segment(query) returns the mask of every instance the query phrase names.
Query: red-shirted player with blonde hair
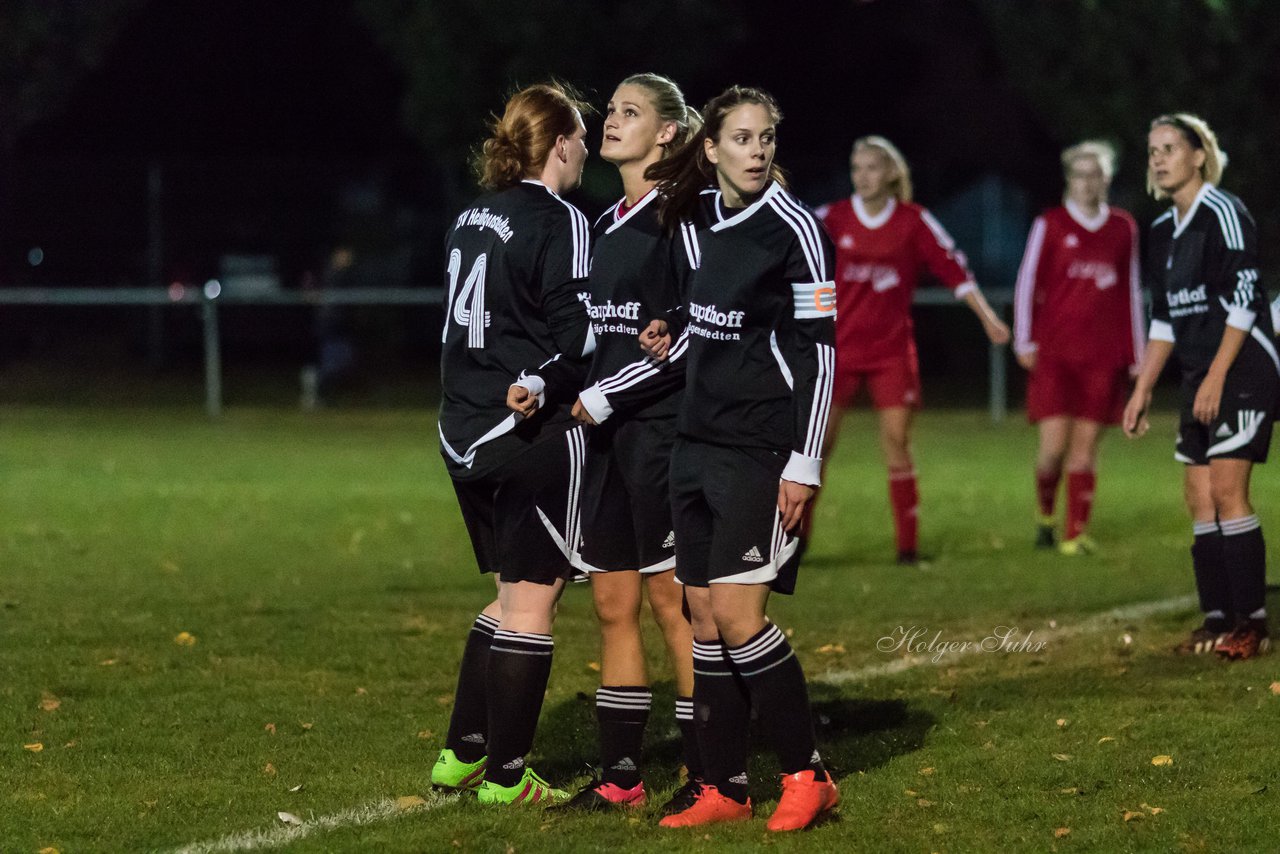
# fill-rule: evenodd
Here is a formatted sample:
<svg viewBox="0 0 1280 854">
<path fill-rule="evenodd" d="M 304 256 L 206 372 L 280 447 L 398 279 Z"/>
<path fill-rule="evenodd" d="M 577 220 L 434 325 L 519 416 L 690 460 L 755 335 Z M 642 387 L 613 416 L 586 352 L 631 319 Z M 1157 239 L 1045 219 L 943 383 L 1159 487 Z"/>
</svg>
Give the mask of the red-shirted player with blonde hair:
<svg viewBox="0 0 1280 854">
<path fill-rule="evenodd" d="M 1054 546 L 1054 499 L 1065 467 L 1067 483 L 1064 534 L 1058 550 L 1067 556 L 1091 553 L 1097 546 L 1085 533 L 1095 490 L 1099 438 L 1105 426 L 1119 423 L 1129 391 L 1129 377 L 1142 358 L 1145 342 L 1143 308 L 1139 288 L 1137 225 L 1127 212 L 1107 206 L 1107 192 L 1113 172 L 1114 150 L 1104 142 L 1086 141 L 1066 149 L 1061 156 L 1066 184 L 1064 204 L 1040 215 L 1033 224 L 1015 288 L 1015 350 L 1019 363 L 1028 371 L 1027 418 L 1039 428 L 1036 483 L 1040 517 L 1036 547 Z"/>
<path fill-rule="evenodd" d="M 834 445 L 841 416 L 865 382 L 878 414 L 880 442 L 887 468 L 899 563 L 914 564 L 918 559 L 918 489 L 910 448 L 910 429 L 914 413 L 920 404 L 920 385 L 911 311 L 913 295 L 921 275 L 927 273 L 955 292 L 978 317 L 989 339 L 998 345 L 1009 342 L 1010 330 L 990 308 L 950 235 L 924 207 L 913 203 L 909 167 L 899 150 L 884 137 L 868 136 L 855 141 L 850 159 L 854 196 L 820 207 L 817 212 L 836 246 L 837 322 L 837 359 L 835 389 L 826 440 Z"/>
</svg>

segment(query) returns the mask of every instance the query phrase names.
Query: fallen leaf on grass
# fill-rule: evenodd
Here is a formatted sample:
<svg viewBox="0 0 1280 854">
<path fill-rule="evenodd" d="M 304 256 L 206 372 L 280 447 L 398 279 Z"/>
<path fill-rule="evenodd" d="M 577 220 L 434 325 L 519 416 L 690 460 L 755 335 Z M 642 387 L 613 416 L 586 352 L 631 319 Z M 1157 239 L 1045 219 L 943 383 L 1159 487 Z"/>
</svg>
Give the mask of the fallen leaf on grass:
<svg viewBox="0 0 1280 854">
<path fill-rule="evenodd" d="M 1273 695 L 1280 695 L 1280 681 L 1270 683 L 1270 690 Z"/>
<path fill-rule="evenodd" d="M 277 730 L 275 722 L 268 722 L 263 727 L 265 731 L 274 736 Z"/>
<path fill-rule="evenodd" d="M 1097 744 L 1101 744 L 1109 742 L 1113 742 L 1115 741 L 1114 737 L 1104 736 L 1098 740 Z"/>
<path fill-rule="evenodd" d="M 946 834 L 949 829 L 947 825 L 943 823 L 935 823 L 932 827 L 933 833 L 941 835 Z"/>
<path fill-rule="evenodd" d="M 1055 838 L 1062 838 L 1067 836 L 1071 834 L 1071 829 L 1067 827 L 1059 827 L 1055 829 L 1054 834 Z"/>
<path fill-rule="evenodd" d="M 118 663 L 118 659 L 110 658 L 111 659 L 106 659 L 99 662 L 99 666 L 113 666 Z"/>
<path fill-rule="evenodd" d="M 600 672 L 601 666 L 599 662 L 593 661 L 589 661 L 586 666 L 590 670 L 596 672 Z"/>
<path fill-rule="evenodd" d="M 795 632 L 794 628 L 790 628 L 785 629 L 784 632 L 785 637 L 789 638 L 793 637 Z"/>
<path fill-rule="evenodd" d="M 422 797 L 414 795 L 396 797 L 395 804 L 397 809 L 403 811 L 415 809 L 425 805 L 426 801 Z"/>
<path fill-rule="evenodd" d="M 445 706 L 451 705 L 453 701 L 453 695 L 450 694 L 437 695 L 436 701 L 438 705 Z"/>
<path fill-rule="evenodd" d="M 51 693 L 46 691 L 42 693 L 42 696 L 38 706 L 42 711 L 49 712 L 57 710 L 61 704 L 61 700 Z"/>
<path fill-rule="evenodd" d="M 1068 787 L 1060 790 L 1060 794 L 1083 795 L 1085 791 L 1080 787 Z"/>
<path fill-rule="evenodd" d="M 64 749 L 69 749 L 75 747 L 78 741 L 74 739 L 69 741 L 64 744 Z"/>
<path fill-rule="evenodd" d="M 1152 815 L 1157 815 L 1165 811 L 1163 808 L 1153 807 L 1146 803 L 1140 805 L 1142 809 L 1147 810 Z"/>
<path fill-rule="evenodd" d="M 1067 719 L 1063 718 L 1058 718 L 1056 724 L 1059 728 L 1066 727 L 1068 723 Z"/>
<path fill-rule="evenodd" d="M 1169 755 L 1158 755 L 1152 758 L 1151 763 L 1154 766 L 1160 767 L 1171 766 L 1174 764 L 1173 758 Z"/>
<path fill-rule="evenodd" d="M 820 654 L 844 654 L 846 651 L 845 647 L 841 644 L 826 643 L 815 651 Z"/>
<path fill-rule="evenodd" d="M 1071 761 L 1072 757 L 1070 754 L 1057 753 L 1052 754 L 1053 758 L 1057 760 L 1062 762 L 1066 762 Z"/>
<path fill-rule="evenodd" d="M 173 639 L 175 644 L 188 647 L 196 645 L 197 641 L 197 637 L 186 631 L 184 631 L 177 634 Z"/>
<path fill-rule="evenodd" d="M 38 854 L 60 854 L 59 849 L 52 847 L 45 847 L 38 850 Z"/>
<path fill-rule="evenodd" d="M 1123 821 L 1127 823 L 1133 821 L 1145 819 L 1145 813 L 1126 810 L 1122 814 Z"/>
<path fill-rule="evenodd" d="M 289 793 L 296 793 L 301 792 L 304 788 L 304 784 L 299 784 L 288 789 Z"/>
<path fill-rule="evenodd" d="M 274 765 L 270 762 L 267 762 L 262 771 L 265 776 L 272 777 L 276 776 L 277 771 Z"/>
<path fill-rule="evenodd" d="M 303 820 L 291 813 L 283 811 L 279 811 L 277 814 L 278 819 L 284 824 L 294 826 L 300 826 L 303 824 Z"/>
<path fill-rule="evenodd" d="M 24 744 L 23 748 L 28 751 L 35 753 L 43 751 L 44 745 L 39 742 Z"/>
<path fill-rule="evenodd" d="M 917 799 L 917 805 L 923 808 L 932 807 L 935 803 L 923 798 Z"/>
<path fill-rule="evenodd" d="M 417 733 L 417 737 L 420 739 L 431 739 L 434 735 L 433 731 L 429 730 L 422 730 Z"/>
<path fill-rule="evenodd" d="M 313 728 L 314 724 L 310 722 L 300 722 L 299 725 L 303 731 L 309 731 Z"/>
<path fill-rule="evenodd" d="M 918 793 L 914 790 L 910 789 L 904 789 L 904 794 L 910 797 L 917 797 Z"/>
<path fill-rule="evenodd" d="M 158 800 L 144 800 L 143 804 L 146 808 L 151 809 L 158 805 Z"/>
<path fill-rule="evenodd" d="M 935 772 L 935 767 L 924 767 L 919 770 L 919 774 L 923 776 L 932 776 Z"/>
<path fill-rule="evenodd" d="M 367 695 L 368 692 L 366 688 L 362 687 L 357 687 L 355 690 L 355 694 L 358 696 L 362 696 Z"/>
</svg>

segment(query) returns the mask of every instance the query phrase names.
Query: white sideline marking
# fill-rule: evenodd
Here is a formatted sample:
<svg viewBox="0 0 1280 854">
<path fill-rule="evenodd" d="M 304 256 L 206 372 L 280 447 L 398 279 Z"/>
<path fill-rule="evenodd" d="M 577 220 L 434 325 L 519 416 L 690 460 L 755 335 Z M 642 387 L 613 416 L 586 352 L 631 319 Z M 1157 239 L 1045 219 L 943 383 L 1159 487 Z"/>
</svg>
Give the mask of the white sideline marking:
<svg viewBox="0 0 1280 854">
<path fill-rule="evenodd" d="M 459 797 L 428 791 L 424 804 L 406 809 L 399 807 L 394 799 L 386 799 L 372 802 L 325 816 L 309 819 L 299 826 L 280 825 L 265 829 L 237 832 L 218 839 L 190 844 L 174 850 L 171 854 L 221 854 L 225 852 L 244 852 L 278 848 L 318 832 L 368 825 L 398 816 L 435 809 Z M 1117 622 L 1138 619 L 1193 607 L 1197 601 L 1194 596 L 1181 596 L 1116 608 L 1090 617 L 1075 625 L 1035 631 L 1046 639 L 1059 639 L 1105 629 Z M 830 672 L 813 676 L 813 680 L 834 684 L 841 684 L 895 674 L 926 664 L 933 664 L 932 655 L 912 655 L 852 670 Z M 940 664 L 962 655 L 972 654 L 974 650 L 961 650 L 942 657 Z"/>
<path fill-rule="evenodd" d="M 400 807 L 394 799 L 378 800 L 328 815 L 305 820 L 303 824 L 295 826 L 280 824 L 270 828 L 237 832 L 218 839 L 190 844 L 174 850 L 172 854 L 220 854 L 224 852 L 242 852 L 278 848 L 320 831 L 328 831 L 373 824 L 395 817 L 431 810 L 457 798 L 457 795 L 428 792 L 424 797 L 425 803 L 406 808 Z"/>
<path fill-rule="evenodd" d="M 1044 640 L 1064 639 L 1076 635 L 1095 632 L 1110 627 L 1116 622 L 1141 619 L 1158 614 L 1173 612 L 1197 606 L 1196 596 L 1185 595 L 1119 607 L 1092 616 L 1075 625 L 1055 628 L 1035 629 L 1035 635 Z M 980 648 L 972 646 L 947 653 L 934 662 L 934 653 L 906 655 L 890 661 L 854 669 L 816 674 L 811 678 L 816 681 L 837 685 L 896 674 L 923 665 L 938 666 L 951 663 L 955 658 L 982 652 Z"/>
</svg>

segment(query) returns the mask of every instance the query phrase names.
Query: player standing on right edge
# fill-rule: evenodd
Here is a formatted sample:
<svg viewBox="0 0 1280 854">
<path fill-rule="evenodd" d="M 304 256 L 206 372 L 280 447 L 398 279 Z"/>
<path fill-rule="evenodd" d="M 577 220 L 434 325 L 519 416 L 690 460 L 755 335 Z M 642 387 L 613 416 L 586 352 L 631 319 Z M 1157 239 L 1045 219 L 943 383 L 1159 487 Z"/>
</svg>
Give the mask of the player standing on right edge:
<svg viewBox="0 0 1280 854">
<path fill-rule="evenodd" d="M 1169 356 L 1176 352 L 1182 367 L 1182 410 L 1175 459 L 1185 464 L 1185 495 L 1193 521 L 1192 559 L 1204 622 L 1175 651 L 1188 654 L 1214 652 L 1227 659 L 1250 658 L 1269 649 L 1265 601 L 1265 547 L 1260 523 L 1248 496 L 1251 467 L 1266 460 L 1280 389 L 1280 367 L 1266 295 L 1258 280 L 1256 224 L 1239 199 L 1216 188 L 1224 163 L 1215 135 L 1204 121 L 1190 114 L 1161 115 L 1152 122 L 1148 140 L 1148 188 L 1156 199 L 1171 198 L 1174 207 L 1152 223 L 1146 271 L 1152 298 L 1150 342 L 1122 422 L 1127 436 L 1140 437 L 1149 427 L 1146 417 L 1152 389 Z"/>
</svg>

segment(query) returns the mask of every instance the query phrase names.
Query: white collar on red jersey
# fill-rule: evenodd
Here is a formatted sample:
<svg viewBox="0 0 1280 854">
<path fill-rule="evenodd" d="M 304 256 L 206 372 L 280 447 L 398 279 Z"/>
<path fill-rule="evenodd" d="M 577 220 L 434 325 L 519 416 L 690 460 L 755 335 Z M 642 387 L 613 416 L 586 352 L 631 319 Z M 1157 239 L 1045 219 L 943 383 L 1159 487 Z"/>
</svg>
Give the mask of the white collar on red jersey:
<svg viewBox="0 0 1280 854">
<path fill-rule="evenodd" d="M 1091 232 L 1096 232 L 1104 226 L 1109 217 L 1109 206 L 1104 203 L 1100 204 L 1098 213 L 1094 218 L 1089 218 L 1081 207 L 1068 198 L 1063 205 L 1072 219 L 1083 228 Z"/>
<path fill-rule="evenodd" d="M 873 217 L 867 213 L 864 202 L 860 196 L 855 193 L 852 197 L 852 205 L 855 215 L 864 227 L 871 230 L 880 228 L 891 218 L 897 207 L 897 199 L 891 196 L 883 209 Z"/>
<path fill-rule="evenodd" d="M 1215 186 L 1206 181 L 1201 187 L 1189 208 L 1185 217 L 1179 217 L 1176 205 L 1170 208 L 1173 216 L 1174 230 L 1173 237 L 1178 237 L 1194 217 L 1202 200 Z"/>
</svg>

